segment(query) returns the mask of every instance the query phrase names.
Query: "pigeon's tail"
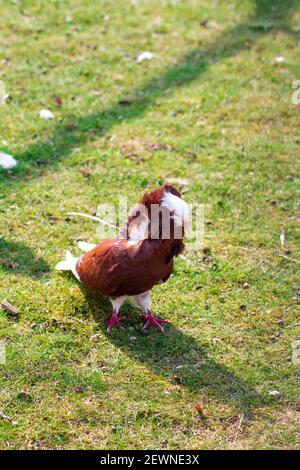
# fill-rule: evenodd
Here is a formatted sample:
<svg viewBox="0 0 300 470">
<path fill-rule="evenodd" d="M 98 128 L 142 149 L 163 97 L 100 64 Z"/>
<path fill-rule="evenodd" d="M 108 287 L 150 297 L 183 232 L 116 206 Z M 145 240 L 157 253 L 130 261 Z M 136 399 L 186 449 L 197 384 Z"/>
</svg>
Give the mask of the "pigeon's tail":
<svg viewBox="0 0 300 470">
<path fill-rule="evenodd" d="M 65 260 L 60 262 L 56 265 L 55 269 L 58 270 L 72 271 L 72 272 L 76 278 L 80 281 L 80 278 L 76 270 L 76 265 L 79 258 L 74 257 L 71 253 L 70 251 L 66 251 L 66 258 Z"/>
<path fill-rule="evenodd" d="M 78 247 L 83 251 L 87 252 L 91 250 L 96 247 L 96 244 L 93 244 L 82 241 L 79 241 L 78 243 Z"/>
</svg>

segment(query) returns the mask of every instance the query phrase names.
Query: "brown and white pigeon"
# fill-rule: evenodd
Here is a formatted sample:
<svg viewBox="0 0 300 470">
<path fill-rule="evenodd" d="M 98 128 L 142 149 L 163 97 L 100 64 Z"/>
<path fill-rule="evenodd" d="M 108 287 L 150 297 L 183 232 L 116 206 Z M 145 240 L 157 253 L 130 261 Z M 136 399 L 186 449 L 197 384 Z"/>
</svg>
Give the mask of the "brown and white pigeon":
<svg viewBox="0 0 300 470">
<path fill-rule="evenodd" d="M 70 252 L 66 252 L 66 259 L 56 266 L 56 270 L 70 270 L 80 282 L 88 288 L 110 298 L 113 308 L 112 314 L 107 324 L 107 330 L 109 334 L 114 326 L 122 327 L 120 322 L 123 318 L 119 314 L 120 308 L 127 297 L 133 298 L 134 304 L 142 310 L 141 316 L 145 321 L 144 328 L 148 328 L 151 324 L 164 333 L 163 324 L 168 321 L 153 316 L 150 309 L 150 293 L 153 286 L 168 279 L 173 270 L 173 259 L 183 251 L 184 247 L 183 239 L 184 231 L 189 219 L 189 207 L 181 198 L 180 192 L 171 184 L 166 184 L 152 192 L 146 193 L 134 213 L 128 217 L 126 225 L 119 236 L 105 240 L 97 245 L 92 245 L 80 242 L 79 246 L 87 252 L 78 258 L 73 257 Z"/>
</svg>

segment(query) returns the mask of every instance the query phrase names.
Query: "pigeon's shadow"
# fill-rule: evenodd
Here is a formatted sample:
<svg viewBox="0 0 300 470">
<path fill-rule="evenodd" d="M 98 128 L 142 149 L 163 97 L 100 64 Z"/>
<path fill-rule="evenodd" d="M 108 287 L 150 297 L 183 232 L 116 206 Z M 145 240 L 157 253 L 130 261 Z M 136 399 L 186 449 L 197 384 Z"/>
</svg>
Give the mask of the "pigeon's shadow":
<svg viewBox="0 0 300 470">
<path fill-rule="evenodd" d="M 210 357 L 208 346 L 200 345 L 192 336 L 182 332 L 171 324 L 166 326 L 164 335 L 152 329 L 145 335 L 138 310 L 129 304 L 123 304 L 122 312 L 128 319 L 123 323 L 126 331 L 114 329 L 108 337 L 110 342 L 127 354 L 133 359 L 145 365 L 155 373 L 172 383 L 185 387 L 192 391 L 202 391 L 209 396 L 213 396 L 220 402 L 233 405 L 240 413 L 244 413 L 250 420 L 256 407 L 265 403 L 265 399 L 255 391 L 252 386 L 225 366 Z M 83 288 L 88 303 L 87 307 L 104 333 L 107 320 L 111 314 L 112 307 L 109 299 L 87 291 Z"/>
<path fill-rule="evenodd" d="M 43 258 L 37 256 L 33 251 L 33 250 L 21 242 L 13 241 L 9 241 L 1 237 L 0 238 L 0 271 L 3 271 L 19 275 L 28 275 L 35 278 L 41 276 L 50 270 L 49 266 Z"/>
</svg>

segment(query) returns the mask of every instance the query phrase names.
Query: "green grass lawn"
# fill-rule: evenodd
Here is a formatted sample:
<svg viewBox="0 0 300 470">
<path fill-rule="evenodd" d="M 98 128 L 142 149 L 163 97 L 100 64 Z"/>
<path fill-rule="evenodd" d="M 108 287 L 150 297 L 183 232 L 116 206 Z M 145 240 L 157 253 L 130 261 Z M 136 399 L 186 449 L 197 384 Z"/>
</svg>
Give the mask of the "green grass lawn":
<svg viewBox="0 0 300 470">
<path fill-rule="evenodd" d="M 299 105 L 292 104 L 292 83 L 300 77 L 300 6 L 296 0 L 209 0 L 67 1 L 50 0 L 46 2 L 27 0 L 20 2 L 9 1 L 1 3 L 0 77 L 12 99 L 0 108 L 0 150 L 12 154 L 20 164 L 11 172 L 0 171 L 0 302 L 5 298 L 20 309 L 19 321 L 14 321 L 0 306 L 0 339 L 6 340 L 6 364 L 0 365 L 0 411 L 12 419 L 0 418 L 0 448 L 5 449 L 114 449 L 249 449 L 300 448 L 299 367 L 292 362 L 292 343 L 300 338 L 299 235 Z M 95 212 L 99 203 L 117 203 L 120 195 L 127 195 L 132 204 L 144 193 L 173 178 L 186 180 L 184 200 L 205 205 L 205 243 L 211 252 L 189 251 L 176 260 L 175 272 L 166 284 L 154 287 L 152 301 L 154 313 L 172 321 L 164 336 L 153 330 L 143 336 L 137 310 L 127 304 L 123 311 L 127 315 L 126 332 L 114 330 L 110 336 L 105 335 L 105 321 L 112 311 L 108 300 L 86 293 L 72 277 L 53 270 L 68 248 L 78 255 L 77 238 L 97 243 L 96 223 L 81 218 L 66 218 L 67 211 Z M 137 64 L 136 57 L 145 50 L 157 54 L 154 59 Z M 44 122 L 38 115 L 42 108 L 51 109 L 56 119 Z M 279 236 L 285 230 L 285 246 L 281 246 Z M 277 56 L 285 57 L 284 63 L 274 63 Z"/>
</svg>

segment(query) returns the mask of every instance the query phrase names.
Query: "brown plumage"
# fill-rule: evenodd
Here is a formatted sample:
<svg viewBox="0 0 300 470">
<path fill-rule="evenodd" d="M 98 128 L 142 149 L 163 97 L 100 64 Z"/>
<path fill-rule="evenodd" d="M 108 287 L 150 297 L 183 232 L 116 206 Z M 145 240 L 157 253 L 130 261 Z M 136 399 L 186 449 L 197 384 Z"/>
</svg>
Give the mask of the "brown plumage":
<svg viewBox="0 0 300 470">
<path fill-rule="evenodd" d="M 109 297 L 114 298 L 126 295 L 133 296 L 140 294 L 150 289 L 162 280 L 166 280 L 172 272 L 173 266 L 172 245 L 169 241 L 153 240 L 145 240 L 138 244 L 130 245 L 127 240 L 117 238 L 104 241 L 89 252 L 81 256 L 77 263 L 76 269 L 79 275 L 81 282 L 89 288 Z"/>
<path fill-rule="evenodd" d="M 126 224 L 119 237 L 104 241 L 91 250 L 81 256 L 78 260 L 75 268 L 81 283 L 90 289 L 110 297 L 113 305 L 113 314 L 108 324 L 107 330 L 109 333 L 115 324 L 121 327 L 118 314 L 121 305 L 127 296 L 134 296 L 134 303 L 143 309 L 146 321 L 145 328 L 151 323 L 163 332 L 162 324 L 166 321 L 155 318 L 150 311 L 150 291 L 154 285 L 167 280 L 173 271 L 173 258 L 181 253 L 185 247 L 182 240 L 187 210 L 187 206 L 182 200 L 179 192 L 169 183 L 154 191 L 145 194 L 136 210 L 128 219 Z M 157 205 L 163 213 L 164 220 L 161 215 L 156 221 L 154 227 L 154 218 L 152 212 L 153 205 Z M 166 240 L 163 235 L 163 225 L 166 221 L 170 225 L 169 235 Z M 181 223 L 181 238 L 178 238 L 176 230 Z M 179 208 L 182 213 L 177 214 Z"/>
</svg>

